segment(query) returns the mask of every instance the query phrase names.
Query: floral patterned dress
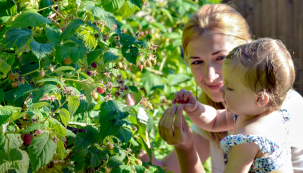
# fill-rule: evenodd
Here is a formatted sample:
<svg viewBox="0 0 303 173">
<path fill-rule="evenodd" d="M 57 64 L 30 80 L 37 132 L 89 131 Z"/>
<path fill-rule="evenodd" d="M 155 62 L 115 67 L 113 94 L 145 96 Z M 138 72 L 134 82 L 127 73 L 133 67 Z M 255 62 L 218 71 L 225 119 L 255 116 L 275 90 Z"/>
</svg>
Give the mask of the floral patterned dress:
<svg viewBox="0 0 303 173">
<path fill-rule="evenodd" d="M 260 149 L 263 153 L 269 153 L 269 155 L 265 157 L 257 158 L 255 158 L 253 163 L 252 164 L 250 169 L 249 172 L 256 173 L 264 173 L 272 171 L 281 168 L 287 164 L 290 164 L 291 158 L 291 148 L 287 142 L 286 141 L 283 145 L 279 145 L 271 140 L 265 137 L 256 135 L 245 135 L 239 134 L 237 135 L 230 135 L 221 140 L 220 145 L 220 146 L 224 151 L 225 153 L 229 153 L 230 151 L 231 146 L 233 146 L 246 143 L 254 143 L 258 145 Z M 287 110 L 284 109 L 279 111 L 283 118 L 283 123 L 287 122 L 289 120 L 289 116 L 288 115 Z M 234 115 L 234 121 L 236 124 L 236 122 L 238 115 Z"/>
</svg>

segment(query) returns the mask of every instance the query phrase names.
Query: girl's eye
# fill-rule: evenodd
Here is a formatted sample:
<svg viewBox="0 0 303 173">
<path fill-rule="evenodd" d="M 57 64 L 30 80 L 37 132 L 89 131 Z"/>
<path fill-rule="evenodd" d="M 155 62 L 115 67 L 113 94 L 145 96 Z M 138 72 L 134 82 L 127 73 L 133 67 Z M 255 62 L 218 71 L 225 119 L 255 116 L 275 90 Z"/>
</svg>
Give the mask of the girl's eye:
<svg viewBox="0 0 303 173">
<path fill-rule="evenodd" d="M 192 62 L 192 65 L 197 65 L 203 63 L 203 61 L 196 61 Z"/>
<path fill-rule="evenodd" d="M 216 59 L 218 60 L 223 60 L 227 57 L 223 56 L 221 56 Z"/>
</svg>

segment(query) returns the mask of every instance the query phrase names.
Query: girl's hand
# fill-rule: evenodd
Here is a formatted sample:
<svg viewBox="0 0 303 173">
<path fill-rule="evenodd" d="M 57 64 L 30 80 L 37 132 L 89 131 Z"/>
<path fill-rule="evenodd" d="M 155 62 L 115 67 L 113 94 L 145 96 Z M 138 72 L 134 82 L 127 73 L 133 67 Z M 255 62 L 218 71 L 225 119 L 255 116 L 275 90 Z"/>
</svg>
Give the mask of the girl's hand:
<svg viewBox="0 0 303 173">
<path fill-rule="evenodd" d="M 158 129 L 159 127 L 159 133 L 163 140 L 165 140 L 168 144 L 173 145 L 180 148 L 186 148 L 192 144 L 194 140 L 193 135 L 193 133 L 189 127 L 184 117 L 183 112 L 183 105 L 181 104 L 180 103 L 177 107 L 174 103 L 173 106 L 165 111 L 160 119 Z"/>
<path fill-rule="evenodd" d="M 175 98 L 173 100 L 173 104 L 176 103 L 183 104 L 184 108 L 184 111 L 188 112 L 192 112 L 196 109 L 198 104 L 196 99 L 194 95 L 189 91 L 187 91 L 183 89 L 175 93 Z"/>
</svg>

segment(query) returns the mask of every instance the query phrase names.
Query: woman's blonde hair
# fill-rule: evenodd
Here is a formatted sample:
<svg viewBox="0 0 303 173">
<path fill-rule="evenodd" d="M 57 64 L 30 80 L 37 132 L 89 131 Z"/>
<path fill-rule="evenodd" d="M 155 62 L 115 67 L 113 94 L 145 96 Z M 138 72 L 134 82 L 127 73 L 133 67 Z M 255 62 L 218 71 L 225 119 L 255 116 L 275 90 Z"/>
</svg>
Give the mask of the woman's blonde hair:
<svg viewBox="0 0 303 173">
<path fill-rule="evenodd" d="M 208 5 L 208 4 L 202 6 L 194 15 L 190 17 L 188 21 L 185 25 L 183 30 L 182 43 L 182 47 L 186 58 L 187 54 L 187 50 L 186 49 L 189 42 L 194 39 L 199 37 L 206 31 L 215 31 L 220 32 L 230 37 L 232 42 L 236 45 L 244 44 L 250 41 L 251 37 L 250 33 L 249 28 L 245 20 L 238 11 L 231 7 L 227 5 L 223 4 L 218 4 Z M 202 93 L 199 99 L 201 103 L 214 106 L 216 109 L 220 109 L 224 108 L 222 103 L 216 103 L 204 93 Z M 215 133 L 207 132 L 210 138 L 217 142 L 218 142 L 226 136 L 226 132 L 219 133 Z"/>
<path fill-rule="evenodd" d="M 292 87 L 295 80 L 295 72 L 293 60 L 290 54 L 283 43 L 279 40 L 270 38 L 261 38 L 253 42 L 241 45 L 233 49 L 228 55 L 225 60 L 224 64 L 230 65 L 235 70 L 234 72 L 238 74 L 242 74 L 243 84 L 257 94 L 259 93 L 261 94 L 265 93 L 269 95 L 269 102 L 267 105 L 270 111 L 279 110 L 288 92 Z"/>
</svg>

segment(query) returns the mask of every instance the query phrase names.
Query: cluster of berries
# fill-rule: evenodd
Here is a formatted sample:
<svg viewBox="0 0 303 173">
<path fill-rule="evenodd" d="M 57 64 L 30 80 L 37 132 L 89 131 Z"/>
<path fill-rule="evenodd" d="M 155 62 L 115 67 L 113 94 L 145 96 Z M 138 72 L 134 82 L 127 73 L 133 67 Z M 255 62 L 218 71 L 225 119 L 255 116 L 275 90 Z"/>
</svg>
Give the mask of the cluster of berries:
<svg viewBox="0 0 303 173">
<path fill-rule="evenodd" d="M 9 76 L 9 80 L 11 80 L 12 81 L 11 86 L 14 88 L 18 86 L 20 86 L 20 85 L 25 83 L 25 79 L 17 74 L 18 73 L 11 73 Z"/>
</svg>

